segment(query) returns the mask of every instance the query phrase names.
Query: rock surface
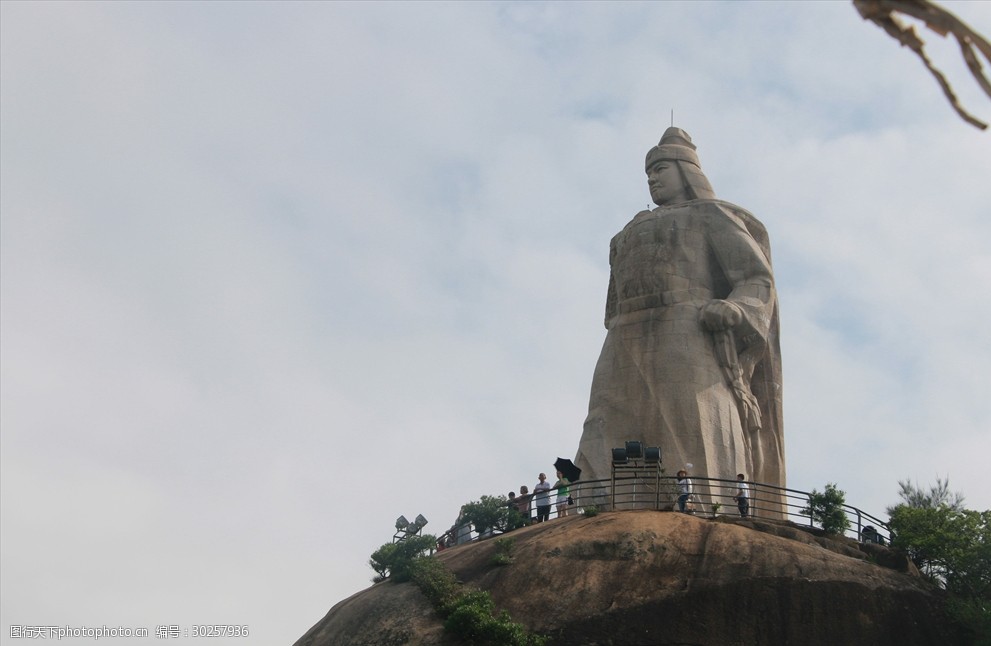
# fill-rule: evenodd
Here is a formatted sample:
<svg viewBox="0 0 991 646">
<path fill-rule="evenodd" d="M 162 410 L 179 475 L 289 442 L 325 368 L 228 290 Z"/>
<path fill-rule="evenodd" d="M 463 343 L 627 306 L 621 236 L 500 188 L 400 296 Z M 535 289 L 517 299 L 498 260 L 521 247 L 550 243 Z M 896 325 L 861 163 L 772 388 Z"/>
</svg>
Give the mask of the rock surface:
<svg viewBox="0 0 991 646">
<path fill-rule="evenodd" d="M 489 540 L 444 550 L 437 557 L 467 585 L 489 591 L 497 605 L 531 630 L 549 636 L 553 645 L 730 645 L 829 644 L 913 645 L 966 643 L 944 615 L 942 595 L 920 579 L 911 563 L 880 546 L 860 546 L 853 540 L 821 537 L 790 524 L 737 519 L 705 519 L 677 513 L 636 511 L 604 513 L 593 517 L 571 517 L 517 530 L 505 536 L 515 539 L 512 564 L 494 566 L 495 541 Z M 460 643 L 444 634 L 442 623 L 414 583 L 395 584 L 386 580 L 335 605 L 325 617 L 296 642 L 296 646 L 448 645 Z"/>
</svg>

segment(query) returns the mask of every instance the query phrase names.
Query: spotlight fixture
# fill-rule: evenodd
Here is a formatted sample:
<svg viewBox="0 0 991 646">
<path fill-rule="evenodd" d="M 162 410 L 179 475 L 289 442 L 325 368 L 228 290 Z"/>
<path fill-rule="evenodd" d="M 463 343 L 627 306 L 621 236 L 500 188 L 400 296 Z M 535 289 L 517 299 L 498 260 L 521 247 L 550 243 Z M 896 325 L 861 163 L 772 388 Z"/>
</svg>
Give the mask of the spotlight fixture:
<svg viewBox="0 0 991 646">
<path fill-rule="evenodd" d="M 428 522 L 426 518 L 422 514 L 418 514 L 413 524 L 417 526 L 418 529 L 422 529 Z"/>
<path fill-rule="evenodd" d="M 661 462 L 661 456 L 659 447 L 646 447 L 644 450 L 644 459 L 646 463 L 651 464 L 656 464 Z"/>
<path fill-rule="evenodd" d="M 398 530 L 404 530 L 408 527 L 410 523 L 405 517 L 406 516 L 401 515 L 395 522 L 395 528 Z"/>
<path fill-rule="evenodd" d="M 627 464 L 628 460 L 627 449 L 623 448 L 612 448 L 612 463 L 615 465 Z"/>
<path fill-rule="evenodd" d="M 643 444 L 639 441 L 627 441 L 625 444 L 627 456 L 631 459 L 639 459 L 643 457 Z"/>
</svg>

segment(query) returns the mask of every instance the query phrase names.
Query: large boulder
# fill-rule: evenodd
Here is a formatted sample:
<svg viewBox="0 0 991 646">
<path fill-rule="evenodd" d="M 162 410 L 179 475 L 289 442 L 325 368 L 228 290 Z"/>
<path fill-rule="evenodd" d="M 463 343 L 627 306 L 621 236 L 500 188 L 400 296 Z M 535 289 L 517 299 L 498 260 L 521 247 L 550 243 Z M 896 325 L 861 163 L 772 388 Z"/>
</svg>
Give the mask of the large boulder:
<svg viewBox="0 0 991 646">
<path fill-rule="evenodd" d="M 713 520 L 669 512 L 639 511 L 605 513 L 592 517 L 571 517 L 520 529 L 505 536 L 514 539 L 513 563 L 495 566 L 496 542 L 488 540 L 445 550 L 437 556 L 464 584 L 489 591 L 498 607 L 535 632 L 551 636 L 550 644 L 587 645 L 817 645 L 860 644 L 902 646 L 965 643 L 965 638 L 944 615 L 942 594 L 920 578 L 909 562 L 874 545 L 865 551 L 853 540 L 820 536 L 791 524 L 742 520 Z M 444 633 L 441 621 L 415 584 L 382 582 L 339 603 L 294 646 L 339 646 L 446 645 L 460 643 Z"/>
</svg>

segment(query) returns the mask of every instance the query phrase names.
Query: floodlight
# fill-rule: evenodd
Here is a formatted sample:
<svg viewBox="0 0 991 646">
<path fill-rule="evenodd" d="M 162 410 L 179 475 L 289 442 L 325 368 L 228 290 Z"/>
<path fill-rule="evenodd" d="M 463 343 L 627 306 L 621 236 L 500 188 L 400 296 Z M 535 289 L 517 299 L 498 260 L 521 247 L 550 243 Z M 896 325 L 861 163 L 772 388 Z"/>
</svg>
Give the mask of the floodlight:
<svg viewBox="0 0 991 646">
<path fill-rule="evenodd" d="M 643 455 L 643 444 L 639 441 L 628 441 L 625 443 L 627 456 L 631 459 L 640 459 Z"/>
<path fill-rule="evenodd" d="M 418 514 L 414 522 L 417 527 L 422 529 L 428 522 L 426 518 L 422 514 Z"/>
<path fill-rule="evenodd" d="M 651 464 L 661 463 L 661 456 L 659 447 L 646 447 L 644 450 L 644 459 L 646 463 Z"/>
<path fill-rule="evenodd" d="M 612 448 L 612 461 L 614 465 L 625 464 L 629 461 L 628 460 L 627 449 L 623 448 Z"/>
<path fill-rule="evenodd" d="M 395 526 L 397 530 L 403 530 L 407 528 L 410 522 L 402 515 L 395 522 Z"/>
</svg>

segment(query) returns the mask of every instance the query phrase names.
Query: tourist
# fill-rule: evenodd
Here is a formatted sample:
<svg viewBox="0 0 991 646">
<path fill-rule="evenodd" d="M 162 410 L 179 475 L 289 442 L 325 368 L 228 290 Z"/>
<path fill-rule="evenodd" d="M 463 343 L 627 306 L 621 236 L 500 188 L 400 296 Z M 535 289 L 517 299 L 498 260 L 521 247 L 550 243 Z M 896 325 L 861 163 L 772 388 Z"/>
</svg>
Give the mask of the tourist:
<svg viewBox="0 0 991 646">
<path fill-rule="evenodd" d="M 678 503 L 679 511 L 683 513 L 686 512 L 687 503 L 692 493 L 692 482 L 688 477 L 687 470 L 681 470 L 677 472 L 676 483 L 679 492 Z"/>
<path fill-rule="evenodd" d="M 467 543 L 471 541 L 472 525 L 466 520 L 466 507 L 462 506 L 461 511 L 455 524 L 456 526 L 456 544 L 459 545 Z"/>
<path fill-rule="evenodd" d="M 510 491 L 508 494 L 508 499 L 505 506 L 509 509 L 506 525 L 503 529 L 503 531 L 510 531 L 521 527 L 525 524 L 523 516 L 519 513 L 518 506 L 518 502 L 515 491 Z"/>
<path fill-rule="evenodd" d="M 531 518 L 530 505 L 532 496 L 529 493 L 529 488 L 525 485 L 521 485 L 519 495 L 515 498 L 516 502 L 516 508 L 523 518 L 524 522 L 524 526 L 530 524 Z"/>
<path fill-rule="evenodd" d="M 551 504 L 550 495 L 551 485 L 547 482 L 545 473 L 540 473 L 538 477 L 538 482 L 534 487 L 534 493 L 536 505 L 537 517 L 537 523 L 549 520 Z"/>
<path fill-rule="evenodd" d="M 745 518 L 748 517 L 750 504 L 749 501 L 749 488 L 746 482 L 744 482 L 745 476 L 743 473 L 737 474 L 737 492 L 733 498 L 737 503 L 741 517 Z"/>
<path fill-rule="evenodd" d="M 572 503 L 569 490 L 569 480 L 563 475 L 561 471 L 557 471 L 558 480 L 552 487 L 557 490 L 557 514 L 558 518 L 567 516 L 568 506 Z"/>
</svg>

